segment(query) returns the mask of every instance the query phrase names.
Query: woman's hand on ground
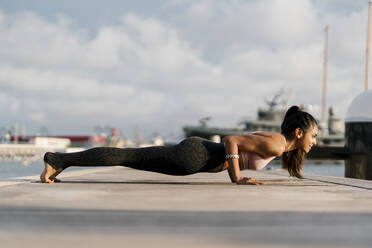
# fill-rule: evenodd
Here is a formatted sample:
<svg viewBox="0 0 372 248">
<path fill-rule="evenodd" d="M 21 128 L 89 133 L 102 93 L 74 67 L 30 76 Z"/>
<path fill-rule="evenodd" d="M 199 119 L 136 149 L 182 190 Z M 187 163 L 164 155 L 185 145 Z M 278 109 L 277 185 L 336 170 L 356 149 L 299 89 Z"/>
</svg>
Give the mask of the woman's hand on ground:
<svg viewBox="0 0 372 248">
<path fill-rule="evenodd" d="M 242 178 L 235 183 L 239 184 L 254 185 L 263 185 L 263 183 L 256 180 L 257 179 L 244 177 Z"/>
</svg>

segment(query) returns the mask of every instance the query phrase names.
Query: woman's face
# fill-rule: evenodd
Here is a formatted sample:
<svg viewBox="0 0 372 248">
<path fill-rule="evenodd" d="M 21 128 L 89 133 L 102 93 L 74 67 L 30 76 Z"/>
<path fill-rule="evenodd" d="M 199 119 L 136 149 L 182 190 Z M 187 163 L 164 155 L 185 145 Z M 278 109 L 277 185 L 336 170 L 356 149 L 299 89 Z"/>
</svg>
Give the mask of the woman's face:
<svg viewBox="0 0 372 248">
<path fill-rule="evenodd" d="M 316 145 L 316 138 L 318 134 L 318 129 L 317 125 L 313 125 L 304 132 L 302 132 L 302 130 L 298 132 L 296 132 L 296 134 L 298 141 L 298 147 L 303 150 L 307 153 L 310 151 L 313 145 Z"/>
</svg>

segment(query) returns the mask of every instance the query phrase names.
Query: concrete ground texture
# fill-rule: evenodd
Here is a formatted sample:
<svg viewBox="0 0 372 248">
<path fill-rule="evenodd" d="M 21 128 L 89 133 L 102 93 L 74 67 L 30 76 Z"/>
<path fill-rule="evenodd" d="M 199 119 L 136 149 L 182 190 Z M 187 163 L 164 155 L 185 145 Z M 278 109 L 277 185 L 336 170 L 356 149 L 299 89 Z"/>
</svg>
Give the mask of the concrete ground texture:
<svg viewBox="0 0 372 248">
<path fill-rule="evenodd" d="M 170 176 L 119 167 L 102 167 L 76 171 L 68 171 L 61 174 L 62 183 L 48 184 L 41 184 L 37 177 L 26 177 L 0 183 L 0 247 L 372 247 L 372 181 L 321 176 L 306 175 L 304 180 L 289 178 L 287 172 L 281 170 L 261 171 L 244 171 L 242 175 L 251 176 L 266 183 L 261 186 L 233 184 L 229 182 L 227 172 L 198 174 L 187 176 Z"/>
</svg>

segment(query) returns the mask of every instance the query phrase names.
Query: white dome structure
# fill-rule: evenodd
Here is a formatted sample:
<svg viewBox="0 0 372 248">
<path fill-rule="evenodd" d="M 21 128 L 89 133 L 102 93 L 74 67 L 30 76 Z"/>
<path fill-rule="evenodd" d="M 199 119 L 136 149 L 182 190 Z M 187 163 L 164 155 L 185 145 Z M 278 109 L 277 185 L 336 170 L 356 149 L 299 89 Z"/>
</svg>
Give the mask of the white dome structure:
<svg viewBox="0 0 372 248">
<path fill-rule="evenodd" d="M 368 90 L 359 95 L 355 98 L 353 100 L 349 106 L 346 114 L 345 121 L 346 123 L 355 122 L 372 122 L 372 90 Z"/>
</svg>

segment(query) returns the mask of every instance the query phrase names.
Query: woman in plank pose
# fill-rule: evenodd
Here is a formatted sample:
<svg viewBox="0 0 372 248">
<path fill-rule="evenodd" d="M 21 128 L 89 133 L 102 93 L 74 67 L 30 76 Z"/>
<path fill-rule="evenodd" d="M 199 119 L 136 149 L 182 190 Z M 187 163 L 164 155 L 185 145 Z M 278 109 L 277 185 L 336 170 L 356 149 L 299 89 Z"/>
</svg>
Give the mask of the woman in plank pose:
<svg viewBox="0 0 372 248">
<path fill-rule="evenodd" d="M 114 166 L 118 165 L 136 169 L 161 173 L 169 175 L 182 176 L 202 172 L 219 172 L 227 170 L 232 182 L 239 184 L 253 184 L 258 185 L 262 183 L 252 178 L 243 177 L 240 172 L 247 169 L 258 170 L 263 168 L 276 157 L 282 155 L 282 163 L 291 176 L 302 178 L 301 171 L 305 156 L 316 143 L 316 138 L 318 131 L 318 124 L 314 117 L 297 106 L 293 106 L 287 110 L 281 126 L 281 133 L 269 132 L 256 132 L 245 135 L 224 137 L 222 143 L 216 143 L 197 137 L 187 138 L 175 146 L 158 146 L 142 148 L 120 148 L 102 147 L 92 148 L 85 151 L 72 153 L 55 153 L 47 152 L 44 157 L 45 168 L 40 176 L 41 182 L 46 183 L 61 182 L 55 177 L 65 169 L 71 166 Z"/>
</svg>

